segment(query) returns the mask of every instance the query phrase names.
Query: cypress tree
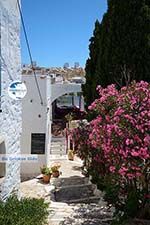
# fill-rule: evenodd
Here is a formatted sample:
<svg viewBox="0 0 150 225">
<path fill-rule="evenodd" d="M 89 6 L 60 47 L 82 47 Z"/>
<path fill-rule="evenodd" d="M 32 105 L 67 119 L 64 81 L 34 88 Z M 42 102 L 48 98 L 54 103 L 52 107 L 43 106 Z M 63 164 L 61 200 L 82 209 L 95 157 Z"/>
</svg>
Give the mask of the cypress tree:
<svg viewBox="0 0 150 225">
<path fill-rule="evenodd" d="M 86 66 L 85 71 L 86 69 L 86 85 L 85 83 L 82 87 L 83 93 L 85 100 L 86 104 L 89 105 L 97 96 L 96 88 L 97 84 L 98 82 L 99 84 L 98 78 L 99 78 L 96 73 L 97 61 L 99 52 L 100 36 L 100 29 L 101 29 L 99 21 L 97 20 L 95 23 L 95 28 L 93 34 L 93 35 L 90 40 L 89 51 L 89 58 L 87 59 Z"/>
<path fill-rule="evenodd" d="M 111 20 L 109 31 L 109 36 L 110 40 L 107 49 L 107 73 L 113 83 L 116 83 L 120 88 L 124 85 L 128 85 L 133 79 L 137 81 L 144 80 L 150 82 L 150 1 L 142 0 L 108 0 L 108 14 Z"/>
<path fill-rule="evenodd" d="M 83 88 L 83 92 L 85 99 L 86 104 L 90 104 L 96 96 L 96 91 L 95 87 L 100 84 L 104 87 L 112 83 L 114 83 L 120 88 L 125 85 L 127 85 L 133 80 L 139 81 L 144 80 L 150 82 L 150 0 L 108 0 L 108 9 L 103 18 L 101 24 L 99 24 L 99 28 L 93 37 L 94 41 L 89 44 L 90 56 L 87 61 L 86 68 L 86 77 L 87 81 Z M 94 55 L 94 51 L 96 54 Z"/>
</svg>

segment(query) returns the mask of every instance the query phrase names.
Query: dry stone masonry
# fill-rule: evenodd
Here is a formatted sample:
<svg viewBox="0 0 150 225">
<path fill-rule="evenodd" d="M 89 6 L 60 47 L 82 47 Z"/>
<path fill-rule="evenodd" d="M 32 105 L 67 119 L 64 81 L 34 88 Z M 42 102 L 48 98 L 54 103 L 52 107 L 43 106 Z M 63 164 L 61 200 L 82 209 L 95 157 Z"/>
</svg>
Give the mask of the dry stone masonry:
<svg viewBox="0 0 150 225">
<path fill-rule="evenodd" d="M 8 95 L 7 89 L 10 83 L 14 80 L 21 80 L 21 76 L 20 43 L 20 18 L 17 4 L 17 0 L 0 0 L 0 9 L 1 43 L 1 55 L 0 59 L 1 71 L 1 93 L 2 91 L 1 106 L 2 111 L 0 114 L 0 154 L 5 153 L 9 154 L 13 154 L 20 153 L 20 145 L 21 123 L 21 102 L 12 100 Z M 5 173 L 0 175 L 4 177 L 3 182 L 0 182 L 0 194 L 2 199 L 6 198 L 13 192 L 18 192 L 18 189 L 20 181 L 20 166 L 19 162 L 15 163 L 10 162 L 4 164 L 0 163 L 0 173 Z"/>
</svg>

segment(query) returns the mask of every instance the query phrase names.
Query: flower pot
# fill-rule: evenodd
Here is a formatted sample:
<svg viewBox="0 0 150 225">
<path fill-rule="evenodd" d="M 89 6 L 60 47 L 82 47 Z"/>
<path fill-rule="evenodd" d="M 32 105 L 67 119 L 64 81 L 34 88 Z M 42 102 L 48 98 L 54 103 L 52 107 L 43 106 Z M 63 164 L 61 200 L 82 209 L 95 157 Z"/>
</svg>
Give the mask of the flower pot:
<svg viewBox="0 0 150 225">
<path fill-rule="evenodd" d="M 49 183 L 50 181 L 51 175 L 47 175 L 43 174 L 43 182 L 45 183 Z"/>
<path fill-rule="evenodd" d="M 58 178 L 60 174 L 60 172 L 58 171 L 56 171 L 52 173 L 52 175 L 54 178 Z"/>
<path fill-rule="evenodd" d="M 74 160 L 74 154 L 73 150 L 69 150 L 68 153 L 68 159 L 72 161 Z"/>
</svg>

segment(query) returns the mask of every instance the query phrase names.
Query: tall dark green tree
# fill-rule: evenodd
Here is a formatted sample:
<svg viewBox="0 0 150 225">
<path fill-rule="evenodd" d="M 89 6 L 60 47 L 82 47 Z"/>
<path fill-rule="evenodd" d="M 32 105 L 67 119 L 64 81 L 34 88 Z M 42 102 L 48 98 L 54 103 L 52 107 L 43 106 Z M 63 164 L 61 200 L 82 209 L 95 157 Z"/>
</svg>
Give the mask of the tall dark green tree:
<svg viewBox="0 0 150 225">
<path fill-rule="evenodd" d="M 99 22 L 98 19 L 95 23 L 95 28 L 93 34 L 93 35 L 90 40 L 89 51 L 89 58 L 87 59 L 86 66 L 86 84 L 82 86 L 83 91 L 85 99 L 85 101 L 87 104 L 87 105 L 93 101 L 97 96 L 96 89 L 97 83 L 99 83 L 99 78 L 96 73 L 97 62 L 99 51 L 100 37 L 100 33 L 101 27 Z"/>
<path fill-rule="evenodd" d="M 139 81 L 144 80 L 150 82 L 150 0 L 108 0 L 108 9 L 100 25 L 98 42 L 93 47 L 97 50 L 96 58 L 93 57 L 93 50 L 90 49 L 90 59 L 87 60 L 86 70 L 86 74 L 87 82 L 83 89 L 83 93 L 85 97 L 86 104 L 90 104 L 93 100 L 93 96 L 97 95 L 93 93 L 92 97 L 87 100 L 86 96 L 90 95 L 92 87 L 91 79 L 94 84 L 92 85 L 95 87 L 99 84 L 105 87 L 109 84 L 114 83 L 120 88 L 125 85 L 127 85 L 133 80 Z M 92 57 L 93 61 L 94 66 L 94 73 L 90 73 L 91 68 L 88 62 Z"/>
</svg>

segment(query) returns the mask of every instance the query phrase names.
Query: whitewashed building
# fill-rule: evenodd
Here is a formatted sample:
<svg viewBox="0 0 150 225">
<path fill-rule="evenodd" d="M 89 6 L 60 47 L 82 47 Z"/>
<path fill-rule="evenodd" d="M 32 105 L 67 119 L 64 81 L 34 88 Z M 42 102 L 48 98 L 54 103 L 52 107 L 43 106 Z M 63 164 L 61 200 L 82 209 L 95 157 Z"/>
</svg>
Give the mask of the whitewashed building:
<svg viewBox="0 0 150 225">
<path fill-rule="evenodd" d="M 21 124 L 21 102 L 13 100 L 8 96 L 7 90 L 10 83 L 14 80 L 21 80 L 21 72 L 20 41 L 20 18 L 17 4 L 17 0 L 0 0 L 0 97 L 0 154 L 15 154 L 20 153 L 20 146 Z M 19 186 L 20 180 L 20 166 L 19 162 L 15 162 L 3 163 L 0 162 L 0 198 L 5 199 L 12 193 L 18 193 Z"/>
<path fill-rule="evenodd" d="M 56 79 L 50 75 L 46 74 L 46 75 L 39 73 L 35 71 L 41 94 L 43 102 L 43 105 L 41 102 L 35 80 L 34 74 L 27 73 L 22 75 L 22 81 L 26 84 L 27 90 L 27 94 L 22 101 L 22 129 L 21 146 L 21 150 L 22 154 L 38 154 L 38 161 L 34 163 L 26 162 L 21 163 L 21 176 L 25 178 L 38 175 L 40 172 L 40 168 L 44 165 L 50 165 L 53 158 L 51 154 L 51 135 L 52 113 L 52 103 L 59 97 L 69 93 L 77 93 L 81 92 L 81 84 L 72 83 L 60 82 Z"/>
<path fill-rule="evenodd" d="M 38 89 L 36 84 L 34 75 L 23 75 L 22 80 L 26 85 L 27 89 L 27 93 L 25 97 L 22 101 L 22 125 L 21 148 L 21 153 L 27 155 L 25 154 L 32 155 L 37 155 L 39 160 L 31 163 L 29 162 L 21 162 L 21 177 L 26 178 L 33 176 L 39 175 L 40 171 L 40 167 L 44 165 L 49 165 L 50 153 L 51 131 L 51 117 L 50 119 L 51 113 L 50 101 L 51 89 L 51 78 L 48 76 L 37 74 L 36 75 L 41 95 L 43 102 L 41 105 L 41 98 L 40 100 Z"/>
</svg>

